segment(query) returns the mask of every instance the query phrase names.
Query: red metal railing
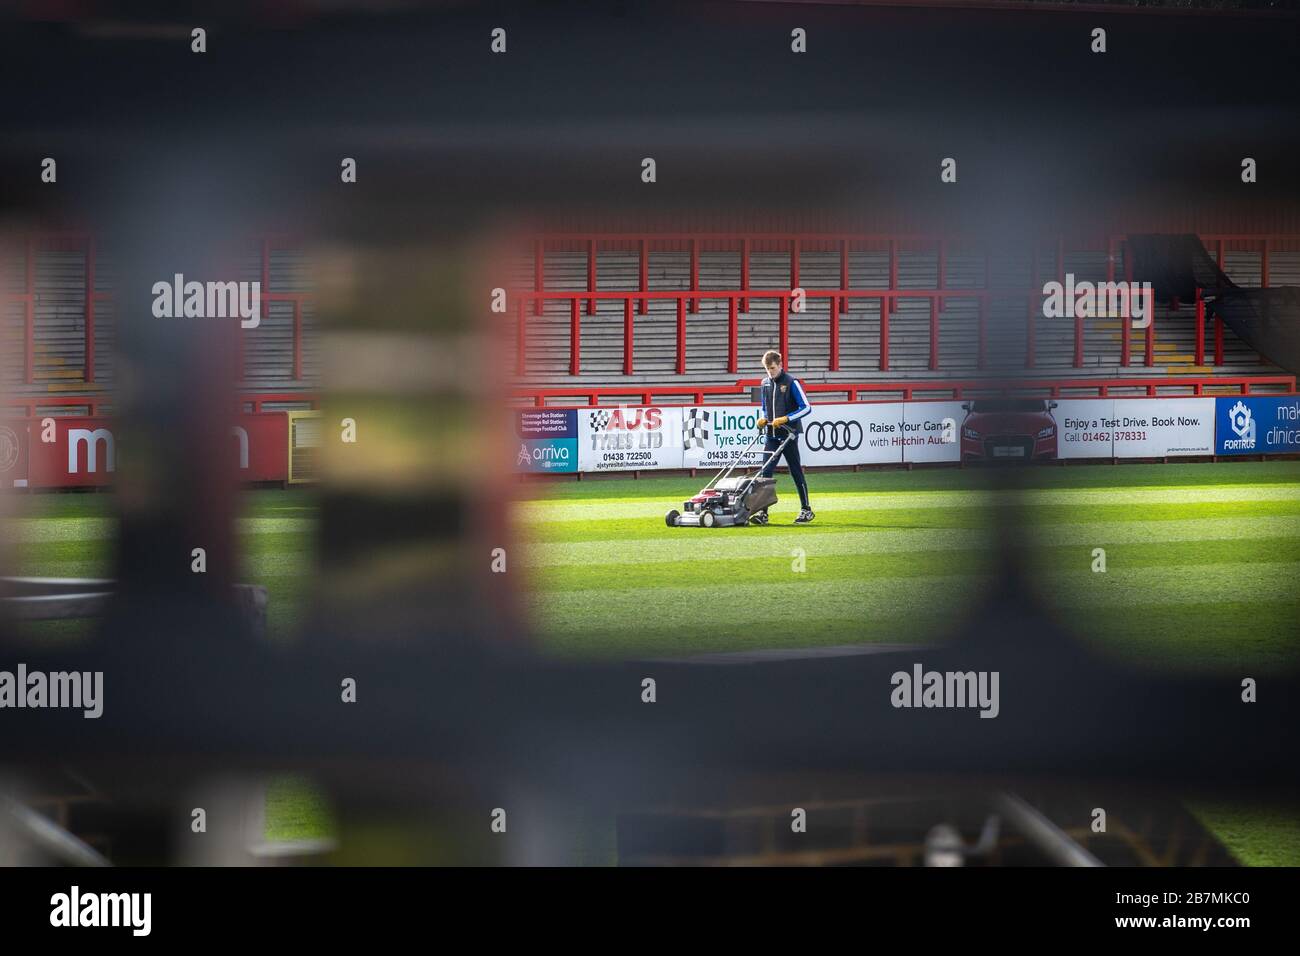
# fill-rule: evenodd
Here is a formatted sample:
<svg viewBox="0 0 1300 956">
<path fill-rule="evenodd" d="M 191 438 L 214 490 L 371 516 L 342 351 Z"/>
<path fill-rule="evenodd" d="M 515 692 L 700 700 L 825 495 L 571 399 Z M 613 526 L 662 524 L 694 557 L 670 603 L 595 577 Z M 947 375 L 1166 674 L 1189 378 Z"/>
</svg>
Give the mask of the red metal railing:
<svg viewBox="0 0 1300 956">
<path fill-rule="evenodd" d="M 0 292 L 0 302 L 23 304 L 23 383 L 32 384 L 35 377 L 35 352 L 36 256 L 42 242 L 84 247 L 85 260 L 85 294 L 83 310 L 84 323 L 83 380 L 90 383 L 95 382 L 95 302 L 110 298 L 108 293 L 95 291 L 97 252 L 94 238 L 87 233 L 78 231 L 58 231 L 24 235 L 22 240 L 24 264 L 22 292 Z"/>
<path fill-rule="evenodd" d="M 1249 246 L 1258 245 L 1260 254 L 1260 272 L 1261 288 L 1268 288 L 1270 283 L 1269 258 L 1271 247 L 1277 242 L 1294 242 L 1296 237 L 1281 235 L 1207 234 L 1200 237 L 1207 246 L 1213 243 L 1216 251 L 1216 263 L 1220 271 L 1224 271 L 1225 243 L 1244 244 Z M 1203 364 L 1204 352 L 1204 303 L 1202 299 L 1202 290 L 1198 288 L 1196 295 L 1196 325 L 1198 364 Z M 1215 357 L 1214 364 L 1220 367 L 1223 363 L 1224 322 L 1216 313 L 1214 335 Z"/>
<path fill-rule="evenodd" d="M 285 237 L 267 236 L 261 240 L 261 295 L 264 317 L 268 311 L 265 307 L 269 302 L 291 302 L 293 306 L 292 353 L 292 381 L 299 381 L 303 380 L 303 303 L 314 299 L 314 293 L 304 292 L 295 293 L 270 291 L 270 262 L 272 248 L 283 247 L 286 242 Z M 242 380 L 244 369 L 241 351 L 241 360 L 239 366 L 239 375 Z"/>
<path fill-rule="evenodd" d="M 959 240 L 938 234 L 784 233 L 551 233 L 533 240 L 534 274 L 534 293 L 544 292 L 545 256 L 548 246 L 584 247 L 587 255 L 587 292 L 595 292 L 597 287 L 597 255 L 602 246 L 625 245 L 638 249 L 639 260 L 639 292 L 648 292 L 648 257 L 655 247 L 676 246 L 685 248 L 690 256 L 690 290 L 699 290 L 699 256 L 703 244 L 738 251 L 740 258 L 740 292 L 750 291 L 750 258 L 756 244 L 789 251 L 791 289 L 799 285 L 801 251 L 806 245 L 833 246 L 839 250 L 841 287 L 847 290 L 849 282 L 849 256 L 852 245 L 887 245 L 890 257 L 889 263 L 890 289 L 897 289 L 899 244 L 934 245 L 938 256 L 939 289 L 943 289 L 948 245 Z M 595 314 L 595 298 L 587 297 L 587 314 Z M 647 314 L 647 299 L 639 297 L 639 314 Z M 698 298 L 692 297 L 690 313 L 699 312 Z M 740 311 L 748 312 L 748 298 L 741 298 Z M 533 315 L 541 315 L 541 305 L 538 299 L 533 306 Z"/>
<path fill-rule="evenodd" d="M 707 291 L 695 289 L 686 291 L 516 292 L 516 374 L 526 374 L 528 345 L 527 324 L 528 303 L 533 303 L 532 312 L 538 315 L 544 300 L 568 301 L 570 310 L 570 342 L 569 375 L 581 373 L 580 350 L 581 346 L 580 301 L 622 301 L 624 309 L 623 334 L 623 375 L 633 375 L 635 330 L 632 304 L 638 298 L 676 301 L 677 315 L 675 346 L 677 375 L 686 371 L 686 302 L 702 299 L 726 300 L 728 305 L 728 373 L 738 372 L 738 310 L 743 299 L 776 299 L 779 305 L 778 348 L 789 359 L 789 327 L 794 293 L 785 290 Z M 828 299 L 829 333 L 829 371 L 839 371 L 840 343 L 839 303 L 854 299 L 879 299 L 879 369 L 886 372 L 890 367 L 889 336 L 891 311 L 896 310 L 897 299 L 928 299 L 930 310 L 929 369 L 939 369 L 940 328 L 939 315 L 946 300 L 954 298 L 979 298 L 977 367 L 984 368 L 989 299 L 1025 297 L 1028 333 L 1026 367 L 1033 367 L 1033 326 L 1041 310 L 1042 289 L 1003 289 L 907 290 L 873 289 L 803 289 L 804 300 Z M 1149 349 L 1147 364 L 1154 365 L 1154 349 Z M 1148 336 L 1154 336 L 1154 318 L 1148 328 Z"/>
<path fill-rule="evenodd" d="M 700 298 L 728 298 L 728 372 L 736 372 L 737 312 L 748 312 L 750 298 L 770 296 L 773 290 L 758 293 L 750 287 L 750 256 L 758 247 L 789 252 L 790 289 L 799 287 L 801 253 L 808 247 L 839 250 L 840 288 L 809 293 L 809 297 L 829 297 L 830 348 L 829 368 L 839 370 L 839 319 L 854 294 L 881 299 L 880 368 L 889 369 L 888 315 L 896 310 L 896 300 L 909 294 L 930 298 L 931 368 L 936 368 L 941 314 L 948 298 L 990 292 L 990 253 L 984 246 L 984 287 L 962 292 L 946 289 L 949 246 L 982 247 L 976 238 L 925 233 L 792 233 L 784 232 L 668 233 L 618 232 L 614 233 L 549 233 L 533 240 L 534 288 L 526 295 L 533 315 L 541 315 L 546 298 L 571 299 L 570 375 L 580 374 L 580 301 L 585 299 L 587 315 L 595 314 L 598 299 L 624 299 L 624 367 L 631 369 L 633 319 L 627 303 L 635 299 L 641 316 L 647 313 L 650 298 L 678 296 L 676 368 L 679 375 L 685 372 L 685 312 L 698 313 Z M 1053 246 L 1055 280 L 1064 284 L 1066 253 L 1106 251 L 1108 282 L 1115 282 L 1116 262 L 1123 260 L 1126 281 L 1132 281 L 1132 264 L 1122 235 L 1109 235 L 1102 242 L 1068 241 L 1061 236 L 1029 240 L 1032 291 L 1004 290 L 1005 296 L 1040 294 L 1039 253 L 1044 243 Z M 545 288 L 545 257 L 549 248 L 586 249 L 588 286 L 584 295 L 548 292 Z M 648 289 L 648 259 L 654 248 L 688 251 L 690 258 L 690 290 L 686 293 L 651 293 Z M 637 290 L 597 293 L 597 254 L 602 248 L 636 249 L 639 259 Z M 710 294 L 699 291 L 699 254 L 705 244 L 715 250 L 738 252 L 740 263 L 740 289 Z M 884 290 L 850 290 L 849 255 L 854 246 L 887 247 L 889 284 Z M 934 247 L 937 266 L 936 288 L 898 292 L 900 249 L 904 245 Z M 1300 245 L 1300 235 L 1204 233 L 1201 241 L 1215 248 L 1222 269 L 1226 243 L 1260 247 L 1262 286 L 1269 286 L 1269 249 L 1278 244 Z M 1037 310 L 1030 298 L 1026 318 L 1026 367 L 1034 367 Z M 1085 365 L 1085 320 L 1075 316 L 1072 366 Z M 976 367 L 983 368 L 987 359 L 984 335 L 988 296 L 981 294 Z M 1155 321 L 1144 332 L 1143 365 L 1155 366 Z M 1121 322 L 1120 366 L 1130 365 L 1131 330 L 1128 322 Z M 781 339 L 788 331 L 787 292 L 780 318 Z M 1222 340 L 1222 322 L 1216 320 L 1216 344 Z M 521 312 L 519 343 L 527 341 Z M 1222 345 L 1216 350 L 1217 364 L 1222 364 Z"/>
<path fill-rule="evenodd" d="M 21 417 L 30 418 L 36 416 L 38 408 L 53 409 L 71 409 L 60 414 L 82 414 L 92 417 L 100 417 L 104 408 L 115 404 L 116 398 L 110 393 L 101 395 L 50 395 L 10 397 L 0 401 L 5 408 L 22 409 Z M 255 413 L 261 412 L 265 403 L 308 403 L 313 410 L 319 408 L 319 396 L 313 393 L 291 392 L 259 392 L 237 394 L 235 398 L 240 407 L 249 406 L 249 410 Z"/>
<path fill-rule="evenodd" d="M 95 383 L 96 341 L 95 306 L 98 301 L 112 301 L 112 293 L 95 290 L 98 249 L 94 236 L 85 232 L 44 232 L 24 236 L 22 242 L 24 253 L 24 287 L 22 292 L 0 292 L 0 302 L 23 304 L 23 383 L 35 383 L 35 305 L 37 293 L 34 265 L 42 243 L 83 245 L 85 258 L 85 287 L 83 303 L 84 339 L 82 380 L 87 383 Z M 287 240 L 281 236 L 266 236 L 261 239 L 261 306 L 263 317 L 267 314 L 267 304 L 273 302 L 293 302 L 292 381 L 303 380 L 303 303 L 314 298 L 314 293 L 270 292 L 270 257 L 272 249 L 283 246 Z M 238 373 L 241 379 L 244 373 L 244 340 L 242 334 L 238 339 Z"/>
<path fill-rule="evenodd" d="M 790 288 L 799 286 L 801 252 L 806 245 L 838 249 L 840 260 L 840 290 L 849 291 L 849 257 L 852 245 L 885 246 L 888 251 L 889 291 L 898 290 L 901 245 L 933 246 L 936 253 L 937 289 L 920 291 L 945 291 L 949 245 L 975 245 L 979 242 L 967 237 L 922 233 L 882 234 L 842 233 L 653 233 L 552 233 L 534 240 L 534 293 L 544 292 L 545 254 L 548 245 L 582 245 L 587 251 L 587 292 L 597 290 L 597 254 L 601 246 L 634 245 L 639 252 L 640 293 L 648 290 L 648 258 L 652 245 L 687 247 L 690 252 L 690 290 L 699 289 L 699 251 L 701 243 L 738 251 L 740 258 L 740 291 L 750 291 L 750 252 L 756 244 L 789 251 Z M 1064 282 L 1064 259 L 1067 247 L 1063 236 L 1050 239 L 1055 249 L 1055 270 L 1058 281 Z M 1074 366 L 1084 365 L 1083 320 L 1076 319 Z M 1031 285 L 1038 285 L 1038 252 L 1045 240 L 1030 240 Z M 1034 313 L 1027 316 L 1027 368 L 1034 363 Z M 838 313 L 848 309 L 847 297 L 831 302 L 832 329 L 838 331 Z M 941 297 L 932 307 L 932 326 L 937 328 L 936 315 L 944 311 L 945 299 Z M 984 250 L 984 289 L 990 285 L 990 255 Z M 1100 251 L 1100 245 L 1074 243 L 1073 251 Z M 832 336 L 833 368 L 838 366 L 838 336 Z M 647 313 L 647 296 L 639 296 L 639 314 Z M 543 300 L 533 299 L 533 315 L 541 315 Z M 594 315 L 596 297 L 587 296 L 587 312 Z M 739 300 L 739 311 L 749 312 L 749 296 Z M 699 312 L 699 296 L 692 295 L 690 312 Z M 887 311 L 896 311 L 896 303 L 890 299 Z M 888 339 L 882 340 L 887 362 Z M 1147 333 L 1153 345 L 1154 332 Z"/>
<path fill-rule="evenodd" d="M 286 403 L 291 402 L 300 403 L 305 402 L 309 404 L 311 409 L 319 409 L 320 405 L 319 395 L 297 392 L 268 392 L 264 393 L 238 394 L 235 399 L 242 405 L 251 405 L 250 411 L 257 414 L 263 410 L 262 406 L 267 403 Z"/>
<path fill-rule="evenodd" d="M 1203 233 L 1197 235 L 1207 248 L 1214 247 L 1218 270 L 1224 271 L 1225 253 L 1228 244 L 1243 245 L 1258 251 L 1260 258 L 1260 288 L 1268 288 L 1270 283 L 1270 252 L 1275 245 L 1282 244 L 1295 245 L 1300 242 L 1300 236 L 1280 234 Z M 1114 282 L 1116 260 L 1122 258 L 1126 281 L 1133 281 L 1132 264 L 1126 244 L 1121 256 L 1117 251 L 1126 238 L 1122 235 L 1112 235 L 1107 242 L 1107 281 Z M 1202 290 L 1198 288 L 1196 294 L 1196 354 L 1195 365 L 1204 366 L 1204 304 L 1202 300 Z M 1215 366 L 1223 365 L 1223 347 L 1224 325 L 1222 319 L 1215 315 Z M 1122 348 L 1121 365 L 1129 365 L 1129 330 L 1126 322 L 1122 331 Z M 1153 348 L 1153 334 L 1148 328 L 1147 350 L 1148 358 Z M 1171 304 L 1171 311 L 1178 311 L 1181 303 L 1175 298 Z"/>
<path fill-rule="evenodd" d="M 1173 378 L 1059 379 L 986 381 L 978 380 L 847 383 L 802 383 L 805 391 L 822 395 L 845 395 L 848 402 L 882 399 L 880 395 L 899 395 L 906 401 L 922 398 L 941 400 L 962 398 L 970 393 L 1005 395 L 1017 393 L 1047 393 L 1047 397 L 1108 397 L 1112 390 L 1142 389 L 1148 398 L 1172 393 L 1202 397 L 1207 389 L 1235 389 L 1237 394 L 1251 395 L 1256 388 L 1269 387 L 1272 393 L 1296 394 L 1296 377 L 1292 375 L 1235 377 L 1225 376 Z M 531 402 L 534 407 L 580 407 L 599 405 L 601 398 L 632 399 L 628 404 L 652 405 L 703 404 L 715 399 L 742 398 L 747 400 L 761 379 L 741 379 L 733 384 L 697 386 L 643 386 L 523 388 L 511 390 L 512 399 Z M 586 399 L 582 403 L 562 401 L 556 406 L 548 405 L 551 399 L 567 400 Z M 654 401 L 666 397 L 683 401 Z"/>
<path fill-rule="evenodd" d="M 99 417 L 104 406 L 112 405 L 116 399 L 111 395 L 77 395 L 71 396 L 43 395 L 6 398 L 0 404 L 10 409 L 22 409 L 22 417 L 33 417 L 37 414 L 36 409 L 43 408 L 72 409 L 61 414 L 82 414 L 92 417 Z"/>
</svg>

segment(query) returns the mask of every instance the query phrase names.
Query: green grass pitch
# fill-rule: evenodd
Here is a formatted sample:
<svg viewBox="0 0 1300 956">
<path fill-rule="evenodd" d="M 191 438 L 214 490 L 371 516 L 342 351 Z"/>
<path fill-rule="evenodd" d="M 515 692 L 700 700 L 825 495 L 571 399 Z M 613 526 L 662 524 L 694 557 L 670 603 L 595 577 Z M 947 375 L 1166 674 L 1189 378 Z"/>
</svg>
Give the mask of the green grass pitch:
<svg viewBox="0 0 1300 956">
<path fill-rule="evenodd" d="M 608 479 L 538 484 L 517 508 L 516 525 L 527 544 L 531 618 L 543 646 L 554 653 L 587 656 L 667 655 L 786 646 L 940 641 L 971 612 L 995 567 L 991 539 L 995 530 L 1008 536 L 1049 612 L 1098 650 L 1141 668 L 1239 672 L 1243 666 L 1263 673 L 1296 666 L 1300 639 L 1300 461 L 1029 468 L 1010 475 L 970 469 L 809 473 L 816 522 L 794 527 L 798 496 L 783 474 L 770 526 L 727 529 L 667 528 L 662 515 L 695 492 L 707 478 Z M 1244 865 L 1300 865 L 1297 808 L 1190 801 L 1191 809 Z M 773 634 L 766 625 L 777 601 L 800 628 Z M 1095 548 L 1105 549 L 1106 571 L 1093 572 Z"/>
<path fill-rule="evenodd" d="M 998 489 L 1002 476 L 985 470 L 934 470 L 809 474 L 817 520 L 808 527 L 792 526 L 798 499 L 784 474 L 771 526 L 731 529 L 666 528 L 662 515 L 698 489 L 704 478 L 613 479 L 529 485 L 514 513 L 524 552 L 511 566 L 526 577 L 532 622 L 545 652 L 581 656 L 669 655 L 783 646 L 943 640 L 976 602 L 994 568 L 990 532 L 1004 528 L 1031 569 L 1045 605 L 1097 647 L 1145 667 L 1217 670 L 1290 668 L 1296 665 L 1300 564 L 1300 462 L 1033 467 L 1014 474 L 1020 494 Z M 315 506 L 309 492 L 249 491 L 237 529 L 243 556 L 241 580 L 268 587 L 270 638 L 296 641 L 307 601 L 315 542 Z M 111 576 L 112 500 L 108 494 L 17 495 L 8 534 L 15 551 L 14 573 L 37 576 Z M 1193 804 L 1194 811 L 1245 863 L 1300 865 L 1294 808 L 1266 812 L 1230 804 Z M 328 832 L 328 806 L 311 787 L 294 778 L 271 785 L 267 835 L 278 839 Z M 797 636 L 767 629 L 774 600 L 804 624 Z M 31 636 L 76 640 L 86 624 L 31 625 Z M 1106 573 L 1092 572 L 1094 548 L 1106 549 Z"/>
<path fill-rule="evenodd" d="M 299 628 L 315 551 L 316 508 L 309 490 L 257 490 L 242 495 L 242 512 L 235 525 L 241 560 L 238 581 L 266 586 L 268 593 L 268 633 L 272 640 L 290 640 Z M 15 575 L 42 577 L 114 577 L 112 543 L 115 532 L 114 506 L 111 494 L 36 494 L 15 497 L 7 525 L 14 552 L 12 556 Z M 35 636 L 76 636 L 88 633 L 87 621 L 30 624 L 24 629 Z"/>
<path fill-rule="evenodd" d="M 810 473 L 815 523 L 793 526 L 798 500 L 788 476 L 782 474 L 771 524 L 764 528 L 667 528 L 662 515 L 697 490 L 705 478 L 666 477 L 537 484 L 517 507 L 516 525 L 525 542 L 532 621 L 544 646 L 557 653 L 587 656 L 672 655 L 786 646 L 940 641 L 974 611 L 993 574 L 998 574 L 994 533 L 1011 541 L 1046 609 L 1086 642 L 1142 666 L 1204 670 L 1291 668 L 1296 665 L 1300 569 L 1300 461 L 1029 468 L 1006 476 L 985 469 Z M 778 603 L 782 619 L 801 623 L 773 634 L 769 622 Z M 1095 571 L 1094 549 L 1105 551 L 1105 572 Z"/>
</svg>

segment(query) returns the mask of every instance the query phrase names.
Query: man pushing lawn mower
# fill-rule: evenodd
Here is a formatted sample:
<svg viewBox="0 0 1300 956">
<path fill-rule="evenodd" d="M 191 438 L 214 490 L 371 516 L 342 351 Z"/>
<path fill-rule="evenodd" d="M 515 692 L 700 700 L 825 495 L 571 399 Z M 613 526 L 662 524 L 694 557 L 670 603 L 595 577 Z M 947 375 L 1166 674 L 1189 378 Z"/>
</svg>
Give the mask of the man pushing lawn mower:
<svg viewBox="0 0 1300 956">
<path fill-rule="evenodd" d="M 670 510 L 665 517 L 668 527 L 696 526 L 705 528 L 768 524 L 768 507 L 777 502 L 773 472 L 783 452 L 801 498 L 802 510 L 794 523 L 805 524 L 813 519 L 798 451 L 798 435 L 802 428 L 801 421 L 811 410 L 799 382 L 782 371 L 780 354 L 770 350 L 764 356 L 764 364 L 770 376 L 763 384 L 757 423 L 759 430 L 745 447 L 695 496 L 684 503 L 682 511 Z M 765 438 L 765 461 L 758 473 L 747 477 L 729 477 L 761 437 Z"/>
<path fill-rule="evenodd" d="M 807 485 L 800 459 L 798 437 L 803 428 L 801 420 L 810 413 L 811 408 L 800 382 L 783 369 L 783 356 L 778 352 L 770 349 L 761 358 L 768 375 L 761 385 L 758 427 L 766 430 L 765 452 L 772 455 L 760 473 L 761 477 L 770 478 L 774 472 L 778 456 L 770 453 L 781 450 L 800 497 L 801 510 L 794 523 L 801 524 L 811 522 L 815 516 L 810 506 Z M 768 514 L 765 506 L 757 511 L 749 520 L 755 524 L 768 524 Z"/>
</svg>

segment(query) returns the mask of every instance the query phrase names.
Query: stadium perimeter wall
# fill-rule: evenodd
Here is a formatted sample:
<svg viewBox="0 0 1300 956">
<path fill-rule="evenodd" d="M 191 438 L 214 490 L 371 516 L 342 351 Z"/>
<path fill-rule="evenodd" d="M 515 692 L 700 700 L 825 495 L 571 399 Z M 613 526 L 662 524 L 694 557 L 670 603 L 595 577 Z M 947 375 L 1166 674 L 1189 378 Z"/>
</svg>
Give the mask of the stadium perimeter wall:
<svg viewBox="0 0 1300 956">
<path fill-rule="evenodd" d="M 1300 394 L 1262 396 L 1074 398 L 999 400 L 950 400 L 843 402 L 817 404 L 804 423 L 802 462 L 812 468 L 869 465 L 954 464 L 1003 459 L 1040 461 L 1154 459 L 1187 457 L 1300 455 Z M 758 413 L 756 406 L 699 404 L 586 407 L 550 407 L 515 410 L 516 445 L 514 467 L 519 473 L 583 474 L 716 469 L 735 458 L 754 438 Z M 760 462 L 762 452 L 750 450 L 741 461 L 747 466 Z"/>
<path fill-rule="evenodd" d="M 104 487 L 111 484 L 116 469 L 118 452 L 114 419 L 106 416 L 54 416 L 0 419 L 0 488 L 61 489 Z M 240 414 L 229 431 L 230 462 L 241 482 L 288 482 L 290 475 L 289 411 Z"/>
</svg>

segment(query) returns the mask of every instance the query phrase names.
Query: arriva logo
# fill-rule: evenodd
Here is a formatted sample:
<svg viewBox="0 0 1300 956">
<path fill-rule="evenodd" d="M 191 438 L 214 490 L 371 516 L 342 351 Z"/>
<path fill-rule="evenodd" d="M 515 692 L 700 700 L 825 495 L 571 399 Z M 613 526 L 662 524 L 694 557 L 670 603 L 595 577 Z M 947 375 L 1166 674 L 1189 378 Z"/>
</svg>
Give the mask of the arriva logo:
<svg viewBox="0 0 1300 956">
<path fill-rule="evenodd" d="M 1256 447 L 1256 423 L 1253 418 L 1250 409 L 1243 402 L 1239 401 L 1228 410 L 1229 422 L 1232 432 L 1239 437 L 1232 439 L 1224 439 L 1224 450 L 1250 450 Z"/>
<path fill-rule="evenodd" d="M 527 466 L 534 465 L 546 470 L 555 470 L 556 465 L 567 465 L 570 459 L 570 452 L 568 448 L 552 444 L 536 446 L 531 452 L 526 444 L 521 444 L 517 459 L 517 466 Z"/>
</svg>

